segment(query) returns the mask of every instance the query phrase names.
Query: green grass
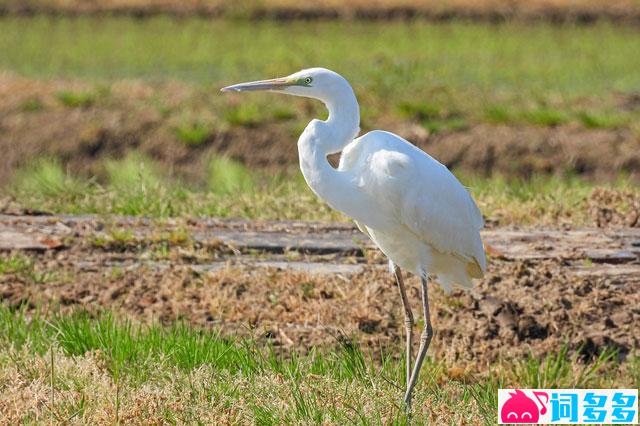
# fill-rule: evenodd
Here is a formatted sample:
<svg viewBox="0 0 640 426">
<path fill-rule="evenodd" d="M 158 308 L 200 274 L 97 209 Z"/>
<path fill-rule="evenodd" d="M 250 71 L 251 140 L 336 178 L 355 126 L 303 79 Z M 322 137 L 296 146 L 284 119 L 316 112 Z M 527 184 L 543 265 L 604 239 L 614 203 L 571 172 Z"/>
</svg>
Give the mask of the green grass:
<svg viewBox="0 0 640 426">
<path fill-rule="evenodd" d="M 106 161 L 105 167 L 108 177 L 109 184 L 119 191 L 126 191 L 131 190 L 135 192 L 140 191 L 151 190 L 162 185 L 162 179 L 156 166 L 148 159 L 140 155 L 135 154 L 132 154 L 120 160 L 110 160 Z"/>
<path fill-rule="evenodd" d="M 33 98 L 26 101 L 21 105 L 20 109 L 24 112 L 36 112 L 44 110 L 44 106 L 40 100 L 36 98 Z"/>
<path fill-rule="evenodd" d="M 164 177 L 150 160 L 138 155 L 131 155 L 123 159 L 106 161 L 106 181 L 85 180 L 66 174 L 58 162 L 50 160 L 41 160 L 19 173 L 8 191 L 18 202 L 26 207 L 58 213 L 82 214 L 89 213 L 159 217 L 190 216 L 241 217 L 252 219 L 342 220 L 349 220 L 328 207 L 311 192 L 298 172 L 272 175 L 265 172 L 252 172 L 241 164 L 225 157 L 215 157 L 209 160 L 207 181 L 203 187 L 192 186 Z M 564 177 L 550 176 L 538 176 L 528 180 L 508 179 L 498 176 L 490 178 L 460 176 L 463 183 L 467 186 L 485 215 L 503 225 L 514 224 L 555 225 L 563 223 L 579 226 L 594 226 L 588 201 L 595 188 L 607 188 L 639 195 L 638 187 L 630 180 L 623 177 L 607 184 L 596 184 L 575 176 Z M 627 207 L 622 199 L 619 205 L 608 206 L 624 212 Z"/>
<path fill-rule="evenodd" d="M 260 110 L 257 105 L 250 102 L 248 103 L 242 103 L 234 106 L 230 106 L 224 113 L 224 118 L 226 122 L 234 126 L 255 127 L 260 124 L 263 120 L 261 116 Z"/>
<path fill-rule="evenodd" d="M 453 110 L 447 110 L 439 105 L 423 102 L 401 102 L 397 107 L 399 114 L 405 118 L 411 119 L 420 122 L 425 128 L 431 132 L 436 133 L 447 131 L 461 130 L 468 127 L 466 120 L 461 116 L 460 112 Z"/>
<path fill-rule="evenodd" d="M 251 194 L 255 187 L 254 177 L 248 169 L 243 164 L 226 157 L 213 157 L 209 163 L 208 188 L 211 192 L 222 195 L 245 194 Z"/>
<path fill-rule="evenodd" d="M 64 199 L 73 199 L 85 193 L 89 185 L 87 182 L 72 176 L 65 171 L 58 160 L 47 158 L 42 158 L 34 161 L 29 165 L 20 170 L 15 178 L 17 191 L 24 194 L 29 194 L 34 197 L 60 197 Z"/>
<path fill-rule="evenodd" d="M 34 260 L 28 256 L 20 254 L 14 254 L 7 257 L 0 257 L 0 275 L 12 275 L 18 279 L 28 282 L 39 284 L 45 283 L 55 278 L 56 271 L 42 271 L 37 268 Z"/>
<path fill-rule="evenodd" d="M 498 124 L 527 124 L 546 127 L 552 127 L 567 123 L 573 119 L 584 123 L 583 117 L 585 113 L 575 114 L 557 109 L 543 106 L 534 107 L 529 109 L 521 110 L 515 110 L 505 105 L 491 105 L 484 111 L 484 120 L 491 123 Z"/>
<path fill-rule="evenodd" d="M 640 68 L 639 33 L 635 28 L 601 24 L 590 27 L 570 27 L 507 25 L 402 23 L 322 22 L 280 24 L 271 22 L 216 21 L 193 19 L 180 20 L 157 18 L 140 21 L 128 18 L 38 18 L 5 18 L 1 20 L 0 65 L 27 75 L 47 78 L 55 76 L 112 79 L 145 77 L 178 78 L 206 83 L 240 81 L 244 78 L 269 76 L 307 66 L 325 65 L 342 71 L 358 84 L 376 87 L 379 93 L 400 88 L 403 92 L 437 90 L 445 83 L 447 88 L 462 89 L 469 86 L 480 89 L 549 91 L 572 94 L 603 94 L 612 89 L 624 91 L 633 90 L 640 86 L 640 78 L 634 70 Z"/>
<path fill-rule="evenodd" d="M 61 91 L 56 94 L 57 99 L 64 105 L 68 107 L 74 108 L 83 107 L 88 107 L 94 104 L 96 100 L 96 96 L 92 93 L 84 92 Z"/>
<path fill-rule="evenodd" d="M 501 105 L 491 105 L 486 108 L 484 115 L 484 119 L 488 122 L 498 124 L 506 124 L 514 121 L 514 115 L 507 106 Z"/>
<path fill-rule="evenodd" d="M 446 105 L 448 111 L 458 111 L 468 123 L 485 120 L 487 105 L 507 105 L 515 114 L 497 114 L 498 120 L 512 119 L 542 125 L 556 125 L 569 120 L 581 123 L 582 102 L 587 98 L 589 114 L 601 115 L 607 112 L 619 121 L 614 92 L 632 93 L 640 86 L 640 32 L 632 26 L 621 27 L 605 23 L 580 27 L 518 24 L 490 25 L 463 23 L 432 24 L 423 22 L 297 22 L 286 23 L 157 18 L 142 20 L 127 18 L 18 18 L 0 18 L 0 68 L 36 78 L 76 78 L 92 81 L 144 78 L 150 80 L 183 80 L 205 87 L 211 97 L 218 97 L 217 88 L 230 83 L 287 74 L 305 67 L 324 66 L 341 72 L 352 82 L 364 108 L 363 115 L 368 121 L 383 113 L 404 115 L 396 106 L 405 104 Z M 217 114 L 232 125 L 255 126 L 264 121 L 259 105 L 277 105 L 280 110 L 289 104 L 268 94 L 253 94 L 240 105 L 226 105 Z M 91 102 L 91 96 L 73 93 L 63 103 L 78 106 Z M 440 128 L 457 128 L 463 125 L 457 118 L 454 123 L 439 124 Z"/>
<path fill-rule="evenodd" d="M 194 122 L 192 123 L 184 124 L 176 127 L 174 130 L 177 138 L 182 142 L 188 146 L 199 146 L 210 140 L 213 135 L 213 130 L 210 125 L 200 122 Z"/>
<path fill-rule="evenodd" d="M 531 179 L 509 179 L 497 176 L 493 178 L 462 177 L 462 181 L 467 185 L 484 214 L 502 224 L 529 224 L 557 226 L 561 224 L 570 224 L 578 226 L 595 226 L 591 216 L 589 198 L 596 188 L 607 188 L 619 191 L 627 191 L 633 193 L 636 197 L 640 196 L 637 186 L 631 181 L 623 177 L 606 184 L 595 184 L 575 176 L 568 175 L 564 177 L 552 176 L 536 176 Z M 622 211 L 627 207 L 621 200 L 618 205 L 608 207 Z"/>
<path fill-rule="evenodd" d="M 584 111 L 578 114 L 579 119 L 584 126 L 588 128 L 604 128 L 604 129 L 625 127 L 629 123 L 629 119 L 623 115 L 610 113 L 596 114 Z"/>
<path fill-rule="evenodd" d="M 289 108 L 289 107 L 284 106 L 281 106 L 277 107 L 271 112 L 272 118 L 278 121 L 285 121 L 290 120 L 296 118 L 296 113 Z"/>
<path fill-rule="evenodd" d="M 520 114 L 520 119 L 523 121 L 534 125 L 551 127 L 563 124 L 569 121 L 569 118 L 567 114 L 561 111 L 546 107 L 526 111 Z"/>
<path fill-rule="evenodd" d="M 10 386 L 19 394 L 28 395 L 16 401 L 8 391 L 0 395 L 0 403 L 12 402 L 3 419 L 24 422 L 38 416 L 65 419 L 77 415 L 82 422 L 94 423 L 103 415 L 102 422 L 116 422 L 148 410 L 150 418 L 164 422 L 210 423 L 214 420 L 268 425 L 313 423 L 348 424 L 408 424 L 400 400 L 404 376 L 402 360 L 385 355 L 375 356 L 361 351 L 356 342 L 345 343 L 330 351 L 312 349 L 308 354 L 282 353 L 253 339 L 226 337 L 214 330 L 201 330 L 182 323 L 165 326 L 137 323 L 110 312 L 91 314 L 79 311 L 64 315 L 52 313 L 29 313 L 22 309 L 12 310 L 0 304 L 0 388 Z M 479 419 L 490 425 L 495 422 L 498 387 L 628 387 L 638 375 L 639 361 L 632 357 L 622 366 L 611 353 L 605 353 L 589 364 L 581 363 L 561 347 L 558 353 L 551 353 L 545 358 L 530 357 L 515 363 L 497 363 L 484 372 L 478 371 L 461 379 L 450 378 L 445 364 L 428 358 L 424 366 L 423 380 L 418 383 L 414 400 L 413 421 L 420 423 L 435 419 L 444 424 L 476 424 Z M 46 411 L 39 413 L 37 401 L 45 401 Z"/>
<path fill-rule="evenodd" d="M 317 199 L 306 186 L 301 176 L 271 175 L 261 172 L 251 173 L 241 164 L 224 157 L 210 159 L 208 176 L 203 188 L 189 187 L 179 182 L 163 177 L 151 161 L 138 155 L 132 155 L 121 160 L 110 160 L 105 163 L 106 175 L 103 182 L 81 180 L 66 174 L 58 162 L 51 160 L 41 160 L 18 173 L 11 187 L 6 190 L 24 205 L 46 210 L 73 214 L 90 213 L 161 217 L 188 216 L 242 217 L 260 219 L 277 219 L 340 220 L 341 216 Z"/>
<path fill-rule="evenodd" d="M 344 221 L 348 219 L 324 204 L 309 190 L 299 173 L 273 175 L 266 172 L 252 172 L 241 164 L 225 157 L 209 158 L 209 174 L 201 187 L 190 186 L 162 175 L 156 165 L 148 159 L 134 154 L 121 160 L 106 161 L 104 181 L 86 180 L 65 173 L 59 163 L 51 160 L 41 160 L 19 173 L 8 191 L 22 206 L 57 213 L 79 214 L 83 213 L 112 214 L 159 217 L 190 216 L 241 217 L 252 219 L 278 219 Z M 497 177 L 485 178 L 460 175 L 461 180 L 469 189 L 485 216 L 501 224 L 557 225 L 563 223 L 579 226 L 594 226 L 589 199 L 596 187 L 628 192 L 640 198 L 638 187 L 629 179 L 622 177 L 607 184 L 596 184 L 575 176 L 538 176 L 528 180 Z M 622 198 L 609 207 L 624 212 L 628 207 Z"/>
</svg>

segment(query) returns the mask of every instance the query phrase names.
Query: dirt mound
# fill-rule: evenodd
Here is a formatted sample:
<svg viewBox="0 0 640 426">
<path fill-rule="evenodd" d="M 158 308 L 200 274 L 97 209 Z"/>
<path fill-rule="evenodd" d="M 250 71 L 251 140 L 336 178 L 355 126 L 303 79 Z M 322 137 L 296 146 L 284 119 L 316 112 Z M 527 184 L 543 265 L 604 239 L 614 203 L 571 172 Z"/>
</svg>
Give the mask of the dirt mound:
<svg viewBox="0 0 640 426">
<path fill-rule="evenodd" d="M 341 336 L 353 337 L 374 352 L 385 346 L 400 357 L 403 335 L 403 317 L 397 287 L 387 271 L 382 256 L 315 254 L 293 251 L 282 253 L 254 249 L 243 252 L 215 238 L 197 239 L 197 233 L 212 226 L 209 222 L 170 223 L 158 224 L 140 218 L 128 224 L 87 218 L 77 221 L 44 218 L 29 220 L 24 217 L 16 221 L 5 219 L 14 230 L 50 229 L 56 233 L 31 248 L 41 247 L 30 258 L 4 252 L 3 258 L 16 255 L 0 275 L 0 302 L 13 306 L 50 307 L 64 311 L 81 308 L 91 310 L 110 309 L 146 321 L 158 320 L 166 324 L 182 319 L 194 325 L 217 328 L 228 334 L 250 335 L 290 350 L 304 351 L 312 347 L 332 347 L 340 344 Z M 508 359 L 557 351 L 564 344 L 587 360 L 606 349 L 614 349 L 622 358 L 640 345 L 640 279 L 638 257 L 605 258 L 592 254 L 593 265 L 576 256 L 577 248 L 567 247 L 563 255 L 540 257 L 537 251 L 514 250 L 518 257 L 490 258 L 488 275 L 478 282 L 473 292 L 456 291 L 448 295 L 435 285 L 432 290 L 432 313 L 435 330 L 434 352 L 451 364 L 488 364 L 500 358 Z M 409 298 L 419 319 L 419 285 L 414 276 L 407 280 Z M 297 261 L 328 266 L 326 270 L 315 269 L 315 273 L 295 269 Z M 613 231 L 590 231 L 595 241 L 611 235 Z M 620 249 L 622 240 L 610 240 L 606 245 Z M 304 230 L 291 228 L 289 232 L 300 233 L 299 240 L 304 240 Z M 332 232 L 352 232 L 342 224 Z M 269 268 L 259 265 L 267 260 L 276 260 Z M 494 239 L 501 234 L 498 228 L 491 231 Z M 228 228 L 229 223 L 221 222 L 214 226 Z M 510 238 L 526 239 L 527 233 Z"/>
<path fill-rule="evenodd" d="M 454 359 L 480 359 L 489 354 L 509 357 L 524 355 L 530 351 L 536 355 L 555 351 L 564 344 L 577 351 L 585 358 L 592 358 L 605 348 L 619 351 L 620 356 L 624 356 L 640 343 L 634 329 L 640 326 L 640 311 L 636 309 L 638 301 L 637 294 L 640 277 L 629 277 L 624 280 L 614 277 L 592 277 L 576 276 L 568 272 L 563 261 L 522 262 L 494 263 L 487 277 L 481 282 L 475 295 L 458 293 L 454 297 L 456 309 L 440 309 L 445 313 L 440 336 L 445 352 Z"/>
<path fill-rule="evenodd" d="M 598 227 L 610 227 L 614 226 L 621 227 L 640 227 L 640 197 L 628 191 L 616 191 L 603 188 L 599 188 L 594 190 L 589 200 L 589 209 L 594 220 Z M 613 208 L 614 205 L 621 206 L 627 206 L 624 210 Z"/>
<path fill-rule="evenodd" d="M 267 269 L 252 269 L 233 268 L 205 274 L 196 274 L 186 265 L 171 261 L 164 270 L 127 265 L 115 267 L 91 267 L 86 260 L 101 254 L 89 255 L 85 252 L 76 256 L 38 257 L 38 268 L 53 272 L 51 283 L 35 283 L 23 276 L 4 275 L 0 279 L 0 299 L 13 306 L 57 305 L 63 310 L 86 308 L 90 310 L 112 309 L 143 320 L 159 320 L 166 324 L 183 319 L 194 325 L 219 328 L 228 334 L 251 335 L 293 350 L 336 346 L 340 335 L 351 336 L 375 352 L 380 346 L 401 348 L 403 320 L 396 287 L 385 271 L 371 270 L 347 278 L 341 275 L 323 276 Z M 517 262 L 511 263 L 493 262 L 488 277 L 480 284 L 476 295 L 458 292 L 448 296 L 438 289 L 431 292 L 435 330 L 434 350 L 452 364 L 489 363 L 499 358 L 518 358 L 531 353 L 538 355 L 555 351 L 565 343 L 588 359 L 606 348 L 617 349 L 622 357 L 639 345 L 637 330 L 640 325 L 639 277 L 622 282 L 609 278 L 587 279 L 567 276 L 561 262 Z M 419 304 L 418 283 L 411 279 L 409 293 L 416 315 Z M 71 281 L 56 276 L 73 276 Z"/>
<path fill-rule="evenodd" d="M 283 120 L 265 118 L 261 123 L 216 125 L 196 143 L 180 139 L 175 127 L 185 124 L 181 114 L 186 111 L 205 109 L 214 123 L 225 123 L 225 106 L 215 104 L 195 88 L 174 83 L 154 85 L 140 82 L 120 82 L 99 90 L 108 94 L 101 97 L 94 87 L 78 82 L 51 82 L 33 81 L 6 74 L 0 76 L 0 148 L 4 154 L 0 160 L 0 185 L 7 183 L 18 168 L 27 164 L 35 157 L 46 155 L 58 157 L 70 171 L 88 176 L 101 176 L 104 158 L 120 158 L 133 151 L 139 151 L 158 161 L 167 172 L 196 182 L 206 174 L 206 159 L 209 155 L 226 154 L 254 168 L 285 169 L 297 165 L 297 153 L 293 146 L 303 124 L 311 118 L 313 109 Z M 384 127 L 412 141 L 448 166 L 469 173 L 488 175 L 498 173 L 508 176 L 526 177 L 536 173 L 564 173 L 568 171 L 595 178 L 610 178 L 622 172 L 632 175 L 640 175 L 640 140 L 631 130 L 619 129 L 599 130 L 570 125 L 552 127 L 514 126 L 478 124 L 462 131 L 430 134 L 418 125 L 392 117 L 383 117 Z M 158 106 L 158 98 L 163 100 L 162 108 Z"/>
<path fill-rule="evenodd" d="M 612 177 L 621 172 L 637 173 L 640 168 L 637 157 L 640 150 L 640 141 L 628 130 L 589 130 L 571 125 L 556 127 L 540 127 L 479 125 L 465 131 L 433 136 L 427 139 L 410 139 L 449 167 L 467 172 L 488 175 L 496 172 L 506 176 L 530 177 L 534 174 L 574 172 L 578 174 L 598 178 Z"/>
</svg>

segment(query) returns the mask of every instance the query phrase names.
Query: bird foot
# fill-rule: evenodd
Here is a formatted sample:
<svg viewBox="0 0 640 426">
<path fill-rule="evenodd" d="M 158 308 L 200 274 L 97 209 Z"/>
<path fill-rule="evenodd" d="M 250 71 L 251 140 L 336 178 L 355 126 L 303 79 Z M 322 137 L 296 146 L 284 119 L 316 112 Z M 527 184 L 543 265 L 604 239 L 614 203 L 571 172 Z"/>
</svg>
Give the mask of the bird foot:
<svg viewBox="0 0 640 426">
<path fill-rule="evenodd" d="M 405 412 L 408 416 L 410 415 L 412 410 L 412 406 L 411 395 L 405 394 L 404 398 L 403 399 L 404 404 Z"/>
</svg>

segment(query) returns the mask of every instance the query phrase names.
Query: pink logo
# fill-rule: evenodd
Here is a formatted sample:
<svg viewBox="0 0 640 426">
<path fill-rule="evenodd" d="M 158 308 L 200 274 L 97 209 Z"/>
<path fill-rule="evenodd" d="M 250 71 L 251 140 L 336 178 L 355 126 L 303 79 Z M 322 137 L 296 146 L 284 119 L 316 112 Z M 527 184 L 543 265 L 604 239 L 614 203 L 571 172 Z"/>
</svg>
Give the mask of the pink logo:
<svg viewBox="0 0 640 426">
<path fill-rule="evenodd" d="M 540 409 L 533 399 L 529 398 L 525 393 L 518 389 L 516 391 L 509 393 L 510 397 L 503 405 L 501 411 L 501 421 L 504 423 L 538 423 L 540 415 L 543 415 L 547 412 L 546 405 L 548 403 L 549 397 L 546 392 L 532 392 L 540 405 Z M 540 397 L 545 397 L 545 403 L 541 401 Z"/>
</svg>

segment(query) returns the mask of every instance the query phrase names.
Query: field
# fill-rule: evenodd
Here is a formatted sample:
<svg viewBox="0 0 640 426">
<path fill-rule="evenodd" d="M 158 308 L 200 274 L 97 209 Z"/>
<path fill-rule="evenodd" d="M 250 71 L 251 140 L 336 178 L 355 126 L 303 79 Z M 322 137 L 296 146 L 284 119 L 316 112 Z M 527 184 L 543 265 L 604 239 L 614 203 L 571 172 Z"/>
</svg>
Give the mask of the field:
<svg viewBox="0 0 640 426">
<path fill-rule="evenodd" d="M 505 20 L 591 23 L 598 20 L 613 20 L 626 24 L 638 24 L 640 16 L 640 8 L 635 0 L 452 0 L 448 1 L 434 0 L 353 0 L 347 3 L 336 0 L 198 0 L 105 0 L 98 2 L 89 2 L 81 0 L 0 0 L 0 13 L 25 15 L 40 14 L 67 15 L 97 15 L 112 14 L 145 17 L 158 15 L 185 16 L 197 16 L 213 18 L 294 20 L 299 19 L 313 20 L 318 19 L 394 20 L 421 19 L 437 21 L 466 20 L 501 22 Z"/>
<path fill-rule="evenodd" d="M 299 10 L 314 13 L 305 2 L 267 4 L 270 15 L 248 3 L 245 9 L 230 10 L 228 2 L 92 2 L 85 7 L 73 2 L 4 2 L 0 29 L 0 329 L 0 423 L 178 424 L 494 424 L 498 387 L 638 387 L 640 376 L 638 288 L 640 273 L 640 33 L 636 25 L 611 16 L 638 7 L 634 1 L 606 9 L 597 2 L 546 2 L 545 10 L 535 2 L 513 22 L 486 24 L 495 6 L 454 4 L 474 19 L 442 22 L 352 19 L 289 21 Z M 317 200 L 298 174 L 295 141 L 309 119 L 327 115 L 318 103 L 269 95 L 220 95 L 217 89 L 230 83 L 282 75 L 309 66 L 324 66 L 341 72 L 352 82 L 362 107 L 362 131 L 380 128 L 400 133 L 454 170 L 476 199 L 487 221 L 483 237 L 490 246 L 490 270 L 471 293 L 432 288 L 436 336 L 418 390 L 412 419 L 406 418 L 400 399 L 404 375 L 402 357 L 402 317 L 397 291 L 381 256 L 347 219 Z M 537 21 L 541 10 L 562 11 L 566 25 Z M 587 9 L 599 17 L 592 25 L 576 25 L 573 18 Z M 403 4 L 389 0 L 365 11 L 385 14 Z M 414 310 L 419 306 L 417 281 L 408 280 Z M 419 13 L 433 17 L 434 3 L 423 2 Z M 325 14 L 337 8 L 332 2 L 320 2 Z M 361 18 L 357 9 L 335 12 Z M 246 16 L 288 18 L 285 22 Z"/>
<path fill-rule="evenodd" d="M 297 99 L 263 96 L 216 96 L 217 88 L 233 82 L 282 74 L 318 63 L 337 70 L 358 70 L 348 74 L 361 101 L 363 131 L 382 127 L 405 136 L 455 170 L 471 175 L 495 175 L 529 177 L 533 174 L 574 174 L 610 180 L 621 174 L 636 175 L 640 167 L 637 146 L 640 79 L 635 71 L 640 65 L 640 35 L 635 27 L 618 28 L 605 23 L 590 27 L 566 27 L 509 25 L 490 27 L 482 25 L 399 23 L 291 23 L 285 27 L 267 22 L 254 23 L 156 18 L 147 20 L 86 18 L 9 18 L 2 21 L 0 66 L 9 71 L 0 77 L 2 124 L 7 131 L 0 144 L 11 148 L 1 161 L 0 181 L 5 182 L 29 159 L 47 154 L 61 159 L 70 172 L 104 177 L 103 159 L 138 151 L 159 161 L 169 173 L 199 184 L 206 180 L 207 159 L 213 154 L 225 154 L 254 168 L 272 167 L 282 171 L 298 162 L 293 144 L 308 119 L 325 114 L 319 104 Z"/>
</svg>

